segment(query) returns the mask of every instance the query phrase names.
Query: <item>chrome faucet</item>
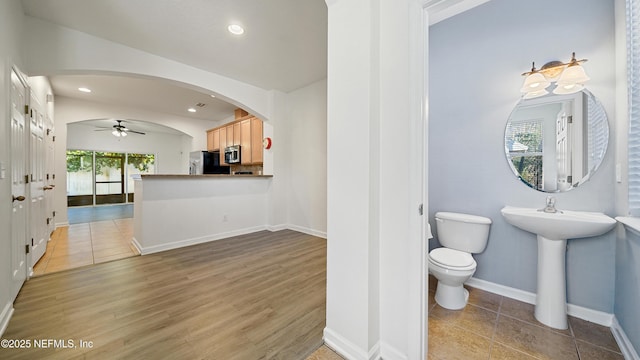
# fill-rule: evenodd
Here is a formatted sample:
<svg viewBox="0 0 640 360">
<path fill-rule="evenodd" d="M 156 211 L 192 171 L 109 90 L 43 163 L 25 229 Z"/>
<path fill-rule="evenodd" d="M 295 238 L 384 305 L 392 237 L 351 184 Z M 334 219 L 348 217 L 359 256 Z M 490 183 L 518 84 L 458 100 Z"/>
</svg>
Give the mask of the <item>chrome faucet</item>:
<svg viewBox="0 0 640 360">
<path fill-rule="evenodd" d="M 555 197 L 551 196 L 547 196 L 546 201 L 546 206 L 542 209 L 540 210 L 546 213 L 555 213 L 559 211 L 555 208 Z"/>
</svg>

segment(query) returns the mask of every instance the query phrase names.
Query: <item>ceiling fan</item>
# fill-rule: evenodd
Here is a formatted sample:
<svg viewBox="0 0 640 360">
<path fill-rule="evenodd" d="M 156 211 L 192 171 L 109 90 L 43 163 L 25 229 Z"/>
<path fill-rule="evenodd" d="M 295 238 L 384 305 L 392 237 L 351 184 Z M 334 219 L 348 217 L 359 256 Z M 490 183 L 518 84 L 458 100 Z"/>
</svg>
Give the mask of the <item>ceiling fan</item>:
<svg viewBox="0 0 640 360">
<path fill-rule="evenodd" d="M 97 131 L 112 130 L 112 134 L 117 137 L 123 137 L 127 136 L 128 133 L 133 133 L 142 135 L 146 134 L 143 132 L 132 130 L 127 128 L 126 126 L 122 125 L 123 120 L 116 120 L 117 124 L 112 126 L 112 128 L 102 128 L 95 131 Z"/>
</svg>

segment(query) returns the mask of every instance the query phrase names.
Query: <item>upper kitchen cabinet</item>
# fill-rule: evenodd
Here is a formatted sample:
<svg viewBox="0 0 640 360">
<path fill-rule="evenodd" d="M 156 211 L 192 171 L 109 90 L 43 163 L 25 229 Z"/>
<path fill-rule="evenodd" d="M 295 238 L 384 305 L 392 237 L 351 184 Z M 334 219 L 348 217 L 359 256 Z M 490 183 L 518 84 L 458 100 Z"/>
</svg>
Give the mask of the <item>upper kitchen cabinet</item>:
<svg viewBox="0 0 640 360">
<path fill-rule="evenodd" d="M 253 164 L 263 164 L 263 121 L 255 117 L 251 119 L 251 155 Z"/>
<path fill-rule="evenodd" d="M 225 127 L 221 127 L 223 128 L 219 128 L 219 133 L 220 141 L 219 139 L 220 157 L 220 164 L 230 165 L 225 162 L 224 152 L 224 149 L 228 146 L 227 141 L 227 128 Z"/>
<path fill-rule="evenodd" d="M 233 145 L 241 145 L 241 124 L 240 122 L 237 122 L 233 123 Z"/>
<path fill-rule="evenodd" d="M 263 122 L 258 118 L 248 114 L 245 110 L 236 109 L 236 120 L 219 127 L 207 131 L 207 150 L 212 151 L 220 151 L 220 163 L 225 165 L 224 158 L 224 149 L 229 146 L 240 145 L 241 157 L 241 165 L 258 165 L 263 164 Z"/>
<path fill-rule="evenodd" d="M 263 164 L 263 124 L 261 120 L 255 117 L 254 117 L 240 121 L 241 133 L 241 137 L 240 141 L 241 149 L 241 164 Z"/>
<path fill-rule="evenodd" d="M 207 130 L 207 150 L 209 151 L 220 150 L 220 144 L 219 129 L 215 129 L 211 130 Z"/>
</svg>

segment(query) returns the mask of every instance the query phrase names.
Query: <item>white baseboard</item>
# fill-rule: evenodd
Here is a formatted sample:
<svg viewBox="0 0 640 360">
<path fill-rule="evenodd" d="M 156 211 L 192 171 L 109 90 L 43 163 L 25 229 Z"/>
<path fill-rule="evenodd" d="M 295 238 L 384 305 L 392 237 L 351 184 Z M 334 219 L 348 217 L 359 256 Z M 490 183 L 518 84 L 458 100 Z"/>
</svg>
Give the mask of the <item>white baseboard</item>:
<svg viewBox="0 0 640 360">
<path fill-rule="evenodd" d="M 132 237 L 131 242 L 131 244 L 135 247 L 138 252 L 138 253 L 142 254 L 142 247 L 139 243 L 135 237 Z"/>
<path fill-rule="evenodd" d="M 399 350 L 392 346 L 386 343 L 382 342 L 380 342 L 380 353 L 379 357 L 380 359 L 389 360 L 408 360 L 407 355 L 399 351 Z"/>
<path fill-rule="evenodd" d="M 465 284 L 469 286 L 473 287 L 493 293 L 527 303 L 536 305 L 536 294 L 518 289 L 517 289 L 471 277 Z M 608 327 L 612 327 L 613 314 L 587 308 L 572 304 L 567 304 L 567 314 L 591 322 Z"/>
<path fill-rule="evenodd" d="M 637 352 L 632 343 L 620 325 L 616 317 L 614 315 L 613 319 L 611 329 L 613 335 L 625 359 L 626 360 L 640 360 L 640 357 Z"/>
<path fill-rule="evenodd" d="M 55 223 L 55 227 L 56 229 L 60 227 L 70 226 L 69 225 L 68 220 L 67 222 L 60 222 Z"/>
<path fill-rule="evenodd" d="M 288 229 L 327 239 L 326 238 L 326 234 L 318 231 L 292 225 L 283 225 L 267 226 L 259 226 L 231 231 L 217 234 L 213 234 L 201 237 L 180 240 L 169 243 L 153 246 L 143 247 L 134 236 L 131 241 L 141 255 L 145 255 L 184 247 L 224 239 L 231 237 L 243 235 L 265 230 L 271 231 L 273 232 Z"/>
<path fill-rule="evenodd" d="M 323 333 L 323 339 L 326 345 L 343 357 L 343 358 L 351 360 L 376 360 L 380 359 L 378 343 L 367 354 L 367 352 L 327 327 L 325 327 Z"/>
<path fill-rule="evenodd" d="M 327 236 L 326 232 L 324 232 L 317 230 L 291 224 L 289 224 L 285 227 L 288 229 L 303 233 L 314 236 L 326 239 L 328 237 Z"/>
<path fill-rule="evenodd" d="M 287 225 L 285 224 L 280 224 L 278 225 L 268 225 L 267 224 L 266 229 L 272 232 L 284 230 L 288 229 Z"/>
<path fill-rule="evenodd" d="M 8 302 L 5 306 L 0 314 L 0 337 L 2 337 L 8 326 L 10 320 L 13 314 L 14 310 L 12 302 Z"/>
<path fill-rule="evenodd" d="M 138 249 L 142 255 L 145 255 L 170 250 L 204 243 L 247 234 L 256 232 L 266 230 L 266 226 L 255 227 L 242 229 L 217 234 L 213 234 L 196 238 L 186 239 L 176 241 L 159 245 L 144 247 L 136 240 L 134 244 Z"/>
</svg>

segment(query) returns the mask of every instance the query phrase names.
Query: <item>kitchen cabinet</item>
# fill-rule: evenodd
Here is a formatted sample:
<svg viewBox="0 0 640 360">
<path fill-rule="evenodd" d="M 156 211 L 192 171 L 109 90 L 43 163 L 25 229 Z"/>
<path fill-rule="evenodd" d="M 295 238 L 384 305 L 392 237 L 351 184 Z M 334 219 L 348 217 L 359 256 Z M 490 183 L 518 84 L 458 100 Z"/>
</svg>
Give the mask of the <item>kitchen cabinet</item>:
<svg viewBox="0 0 640 360">
<path fill-rule="evenodd" d="M 251 160 L 253 164 L 263 164 L 263 122 L 259 119 L 255 117 L 251 119 Z"/>
<path fill-rule="evenodd" d="M 214 150 L 213 137 L 214 135 L 212 130 L 208 130 L 210 131 L 207 131 L 207 145 L 206 149 L 209 151 L 210 151 Z"/>
<path fill-rule="evenodd" d="M 252 155 L 251 132 L 251 119 L 247 119 L 240 122 L 240 127 L 241 137 L 240 141 L 241 151 L 241 164 L 251 164 L 252 160 L 251 153 Z"/>
<path fill-rule="evenodd" d="M 226 149 L 227 143 L 227 127 L 223 127 L 219 129 L 219 137 L 220 157 L 220 164 L 224 164 L 229 165 L 225 162 L 224 151 L 225 147 Z"/>
<path fill-rule="evenodd" d="M 237 122 L 233 124 L 233 145 L 241 145 L 241 123 L 239 122 Z"/>
<path fill-rule="evenodd" d="M 207 133 L 207 150 L 209 151 L 218 150 L 220 149 L 219 134 L 219 129 L 214 129 L 216 130 L 208 130 Z"/>
<path fill-rule="evenodd" d="M 263 163 L 263 122 L 258 118 L 249 115 L 247 118 L 237 120 L 222 126 L 218 128 L 207 131 L 207 150 L 211 151 L 215 150 L 220 152 L 220 164 L 229 165 L 224 160 L 224 151 L 227 146 L 240 145 L 241 149 L 241 165 L 247 165 L 256 164 L 258 165 Z"/>
<path fill-rule="evenodd" d="M 231 146 L 235 144 L 233 144 L 234 134 L 234 128 L 232 123 L 231 125 L 229 125 L 225 126 L 226 130 L 226 146 Z"/>
<path fill-rule="evenodd" d="M 213 129 L 213 150 L 220 150 L 220 144 L 219 129 L 215 129 L 214 131 Z"/>
</svg>

